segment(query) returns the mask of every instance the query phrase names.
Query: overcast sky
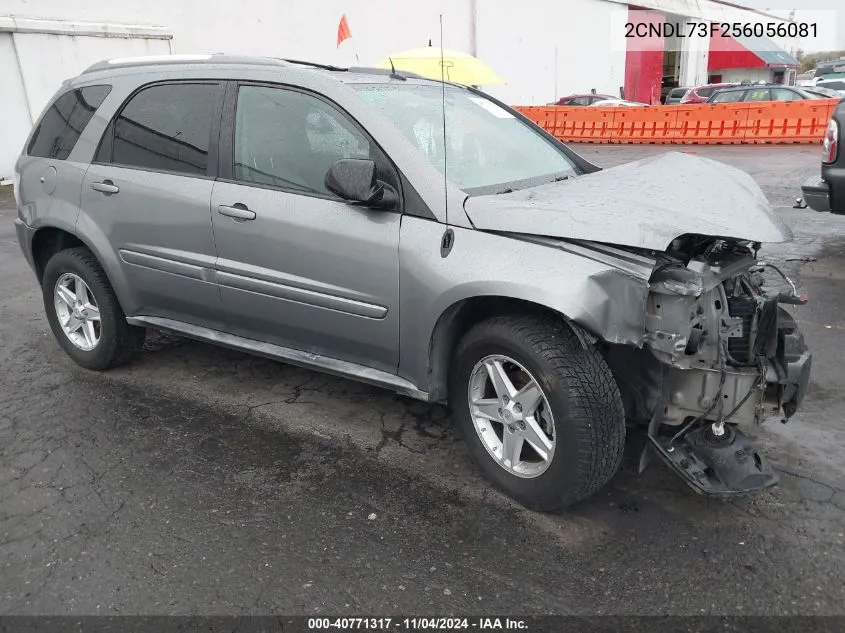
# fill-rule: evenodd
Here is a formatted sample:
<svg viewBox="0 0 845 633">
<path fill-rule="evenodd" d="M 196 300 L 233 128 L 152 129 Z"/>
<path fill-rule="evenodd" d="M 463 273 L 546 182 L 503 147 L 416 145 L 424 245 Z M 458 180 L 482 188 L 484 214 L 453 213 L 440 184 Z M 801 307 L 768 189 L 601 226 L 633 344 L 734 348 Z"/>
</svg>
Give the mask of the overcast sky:
<svg viewBox="0 0 845 633">
<path fill-rule="evenodd" d="M 815 12 L 819 10 L 835 11 L 835 29 L 830 24 L 821 32 L 817 41 L 802 42 L 805 52 L 814 52 L 814 50 L 845 49 L 845 2 L 841 0 L 787 0 L 780 2 L 769 0 L 732 0 L 739 4 L 763 10 L 774 10 L 773 12 L 780 14 L 797 5 L 801 7 L 796 9 L 795 21 L 800 22 L 818 22 L 829 18 L 830 14 Z"/>
</svg>

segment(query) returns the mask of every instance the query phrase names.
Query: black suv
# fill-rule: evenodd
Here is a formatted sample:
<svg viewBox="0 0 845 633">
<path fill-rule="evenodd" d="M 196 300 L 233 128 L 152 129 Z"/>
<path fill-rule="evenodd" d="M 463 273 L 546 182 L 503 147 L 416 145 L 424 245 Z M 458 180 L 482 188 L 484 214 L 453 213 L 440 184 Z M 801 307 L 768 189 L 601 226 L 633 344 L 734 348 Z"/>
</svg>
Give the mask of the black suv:
<svg viewBox="0 0 845 633">
<path fill-rule="evenodd" d="M 821 173 L 810 178 L 802 186 L 802 194 L 809 207 L 817 211 L 830 211 L 837 214 L 845 214 L 845 158 L 839 150 L 841 139 L 842 130 L 845 125 L 845 101 L 840 101 L 829 122 L 824 136 Z"/>
</svg>

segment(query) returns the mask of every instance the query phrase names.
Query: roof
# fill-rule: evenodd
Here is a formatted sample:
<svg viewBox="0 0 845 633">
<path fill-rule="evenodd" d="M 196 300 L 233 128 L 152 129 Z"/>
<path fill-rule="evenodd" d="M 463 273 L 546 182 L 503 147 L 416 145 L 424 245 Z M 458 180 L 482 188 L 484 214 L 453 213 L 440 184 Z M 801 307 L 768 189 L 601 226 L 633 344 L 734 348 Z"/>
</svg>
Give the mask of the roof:
<svg viewBox="0 0 845 633">
<path fill-rule="evenodd" d="M 758 37 L 755 36 L 749 37 L 740 36 L 737 40 L 745 47 L 756 55 L 769 66 L 780 66 L 797 67 L 800 65 L 797 59 L 789 53 L 780 48 L 774 41 L 769 38 L 764 36 Z"/>
<path fill-rule="evenodd" d="M 799 67 L 799 62 L 792 55 L 785 51 L 769 38 L 764 36 L 755 36 L 723 37 L 719 32 L 715 32 L 710 39 L 710 49 L 708 63 L 708 70 L 718 70 L 742 68 L 793 67 Z"/>
<path fill-rule="evenodd" d="M 82 71 L 81 75 L 103 71 L 114 71 L 123 68 L 154 67 L 168 67 L 184 65 L 224 65 L 265 66 L 289 68 L 308 68 L 338 75 L 338 79 L 371 78 L 375 76 L 385 80 L 413 80 L 434 81 L 412 72 L 378 68 L 362 67 L 341 67 L 314 62 L 298 60 L 267 57 L 227 55 L 221 53 L 211 54 L 160 55 L 108 59 L 97 62 Z"/>
<path fill-rule="evenodd" d="M 195 55 L 158 55 L 118 58 L 113 58 L 96 62 L 84 70 L 82 74 L 90 73 L 105 70 L 112 70 L 122 68 L 145 66 L 163 66 L 193 64 L 238 64 L 255 65 L 290 66 L 291 64 L 279 59 L 264 57 L 234 56 L 219 54 L 199 54 Z"/>
</svg>

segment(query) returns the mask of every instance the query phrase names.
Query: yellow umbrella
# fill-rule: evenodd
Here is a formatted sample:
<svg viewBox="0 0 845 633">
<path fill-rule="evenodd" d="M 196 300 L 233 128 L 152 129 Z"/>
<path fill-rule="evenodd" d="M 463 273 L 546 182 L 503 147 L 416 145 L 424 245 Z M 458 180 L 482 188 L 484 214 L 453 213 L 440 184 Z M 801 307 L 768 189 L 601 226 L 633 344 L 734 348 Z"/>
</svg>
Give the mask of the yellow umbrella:
<svg viewBox="0 0 845 633">
<path fill-rule="evenodd" d="M 405 51 L 386 57 L 378 62 L 377 67 L 384 68 L 391 68 L 391 61 L 395 70 L 403 70 L 416 73 L 431 79 L 440 80 L 442 75 L 447 81 L 468 85 L 483 85 L 504 82 L 497 74 L 479 59 L 471 55 L 457 51 L 447 49 L 443 50 L 442 69 L 446 72 L 441 73 L 441 48 L 432 46 L 428 46 Z"/>
</svg>

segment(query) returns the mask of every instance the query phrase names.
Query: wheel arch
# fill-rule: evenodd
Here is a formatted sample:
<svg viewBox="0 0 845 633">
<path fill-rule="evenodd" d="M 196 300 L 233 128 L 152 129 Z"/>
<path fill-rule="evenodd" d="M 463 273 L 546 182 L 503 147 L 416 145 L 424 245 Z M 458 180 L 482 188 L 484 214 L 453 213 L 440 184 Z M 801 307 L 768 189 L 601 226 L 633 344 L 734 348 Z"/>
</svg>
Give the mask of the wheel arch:
<svg viewBox="0 0 845 633">
<path fill-rule="evenodd" d="M 571 328 L 584 346 L 594 344 L 598 338 L 592 333 L 576 324 L 565 314 L 548 306 L 529 300 L 509 296 L 495 295 L 482 295 L 464 298 L 454 302 L 441 313 L 435 324 L 429 341 L 427 366 L 428 390 L 430 399 L 437 402 L 447 401 L 449 372 L 452 354 L 461 338 L 474 326 L 486 319 L 495 316 L 522 314 L 527 316 L 534 315 L 553 315 Z"/>
<path fill-rule="evenodd" d="M 113 289 L 123 310 L 128 314 L 126 301 L 125 284 L 114 282 L 123 280 L 121 273 L 119 280 L 114 277 L 114 265 L 118 264 L 116 254 L 109 258 L 104 258 L 103 251 L 95 246 L 95 241 L 88 236 L 65 227 L 48 224 L 40 226 L 33 235 L 30 246 L 33 265 L 39 285 L 43 282 L 44 269 L 52 256 L 61 251 L 76 247 L 85 247 L 93 254 Z"/>
<path fill-rule="evenodd" d="M 45 226 L 38 229 L 33 236 L 31 246 L 31 255 L 39 285 L 43 280 L 44 271 L 48 262 L 56 253 L 70 248 L 82 246 L 90 248 L 86 243 L 73 233 L 65 229 L 54 226 Z"/>
</svg>

